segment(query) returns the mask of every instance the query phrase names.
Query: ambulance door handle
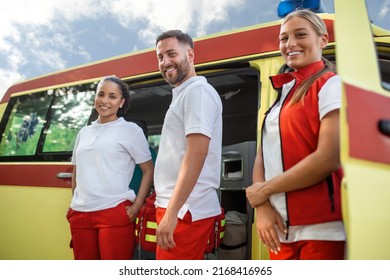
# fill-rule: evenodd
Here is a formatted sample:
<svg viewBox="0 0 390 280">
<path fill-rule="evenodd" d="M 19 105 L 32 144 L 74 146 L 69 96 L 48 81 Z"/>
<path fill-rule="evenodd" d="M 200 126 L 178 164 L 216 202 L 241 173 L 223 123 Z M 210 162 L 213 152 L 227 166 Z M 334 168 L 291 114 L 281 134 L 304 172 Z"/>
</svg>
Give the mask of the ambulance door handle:
<svg viewBox="0 0 390 280">
<path fill-rule="evenodd" d="M 72 173 L 66 172 L 60 172 L 56 174 L 57 178 L 66 179 L 68 179 L 72 178 Z"/>
<path fill-rule="evenodd" d="M 390 120 L 386 119 L 388 120 L 380 120 L 378 123 L 378 127 L 381 133 L 387 136 L 390 136 Z"/>
</svg>

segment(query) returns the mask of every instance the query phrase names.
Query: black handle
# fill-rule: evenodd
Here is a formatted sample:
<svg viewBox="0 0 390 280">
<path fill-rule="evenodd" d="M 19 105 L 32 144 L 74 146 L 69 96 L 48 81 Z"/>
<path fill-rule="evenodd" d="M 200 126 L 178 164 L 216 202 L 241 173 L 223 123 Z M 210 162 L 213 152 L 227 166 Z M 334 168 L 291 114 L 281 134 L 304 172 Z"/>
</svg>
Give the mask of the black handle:
<svg viewBox="0 0 390 280">
<path fill-rule="evenodd" d="M 378 123 L 378 127 L 381 133 L 387 136 L 390 136 L 390 120 L 380 120 Z"/>
</svg>

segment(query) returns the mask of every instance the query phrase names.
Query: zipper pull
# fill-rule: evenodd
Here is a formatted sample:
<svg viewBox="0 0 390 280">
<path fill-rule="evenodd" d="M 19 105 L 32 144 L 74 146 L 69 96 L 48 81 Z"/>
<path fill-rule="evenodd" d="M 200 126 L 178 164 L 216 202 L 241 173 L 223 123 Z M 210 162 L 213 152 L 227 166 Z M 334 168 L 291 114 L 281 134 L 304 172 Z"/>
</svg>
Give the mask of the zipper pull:
<svg viewBox="0 0 390 280">
<path fill-rule="evenodd" d="M 288 240 L 289 234 L 289 230 L 290 224 L 288 219 L 286 222 L 286 233 L 285 231 L 286 235 L 286 238 L 284 239 Z"/>
</svg>

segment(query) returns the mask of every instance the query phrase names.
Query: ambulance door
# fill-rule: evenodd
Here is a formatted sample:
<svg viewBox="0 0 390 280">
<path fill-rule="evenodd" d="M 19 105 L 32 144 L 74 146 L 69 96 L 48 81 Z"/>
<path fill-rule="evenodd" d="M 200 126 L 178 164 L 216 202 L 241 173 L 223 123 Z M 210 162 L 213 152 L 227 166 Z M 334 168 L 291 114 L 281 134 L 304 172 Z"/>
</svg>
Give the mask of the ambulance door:
<svg viewBox="0 0 390 280">
<path fill-rule="evenodd" d="M 388 34 L 373 37 L 372 30 L 366 8 L 370 3 L 363 0 L 335 0 L 335 19 L 336 53 L 337 69 L 343 81 L 343 106 L 341 112 L 341 158 L 345 173 L 342 192 L 343 202 L 343 212 L 347 235 L 347 259 L 390 259 L 389 239 L 390 225 L 390 100 L 389 65 L 390 40 Z"/>
</svg>

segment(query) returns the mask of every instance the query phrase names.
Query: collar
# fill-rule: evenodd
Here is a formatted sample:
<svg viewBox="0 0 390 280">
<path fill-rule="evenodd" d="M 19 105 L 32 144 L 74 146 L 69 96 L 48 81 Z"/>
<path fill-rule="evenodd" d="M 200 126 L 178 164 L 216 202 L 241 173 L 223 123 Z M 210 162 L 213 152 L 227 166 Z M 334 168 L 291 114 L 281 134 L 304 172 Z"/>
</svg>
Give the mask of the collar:
<svg viewBox="0 0 390 280">
<path fill-rule="evenodd" d="M 188 86 L 194 82 L 198 80 L 205 79 L 203 76 L 195 76 L 197 75 L 193 76 L 184 81 L 184 82 L 177 87 L 173 88 L 177 91 L 181 91 Z"/>
<path fill-rule="evenodd" d="M 273 76 L 270 77 L 271 82 L 274 89 L 281 89 L 283 85 L 290 82 L 295 79 L 298 85 L 300 83 L 304 80 L 318 72 L 324 68 L 325 66 L 324 62 L 321 60 L 308 65 L 296 71 L 292 72 L 284 73 Z"/>
<path fill-rule="evenodd" d="M 189 78 L 180 85 L 178 87 L 174 87 L 172 90 L 172 95 L 174 100 L 181 92 L 182 92 L 193 83 L 197 81 L 202 80 L 206 81 L 206 78 L 202 76 L 197 76 L 197 75 Z"/>
<path fill-rule="evenodd" d="M 113 121 L 107 122 L 108 123 L 103 123 L 103 124 L 99 122 L 99 118 L 92 122 L 91 121 L 91 125 L 95 127 L 100 126 L 106 126 L 121 122 L 121 121 L 125 119 L 123 117 L 119 117 L 119 118 Z"/>
</svg>

